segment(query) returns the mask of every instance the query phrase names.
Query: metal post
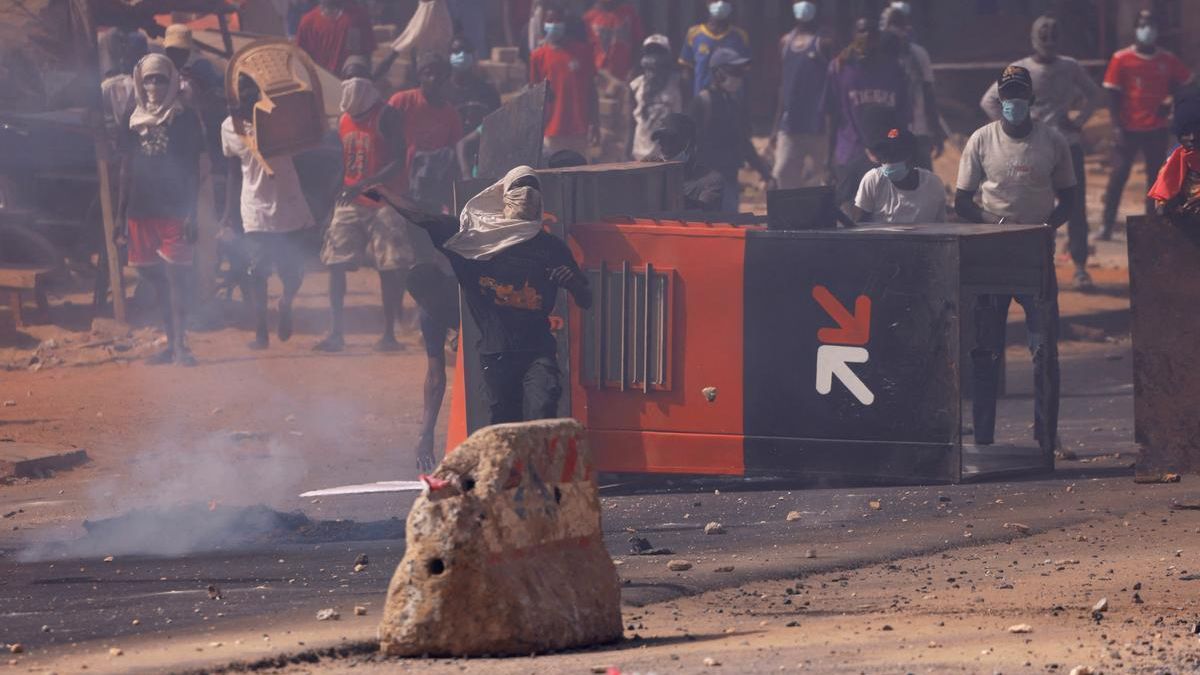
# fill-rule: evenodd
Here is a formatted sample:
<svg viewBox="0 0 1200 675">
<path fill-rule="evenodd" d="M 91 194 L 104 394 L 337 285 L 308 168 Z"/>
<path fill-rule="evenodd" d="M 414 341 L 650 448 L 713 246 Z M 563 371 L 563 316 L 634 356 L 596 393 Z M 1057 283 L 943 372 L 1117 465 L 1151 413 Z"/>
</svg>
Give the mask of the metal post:
<svg viewBox="0 0 1200 675">
<path fill-rule="evenodd" d="M 648 393 L 650 389 L 651 371 L 651 361 L 650 356 L 652 331 L 650 325 L 652 314 L 652 304 L 654 280 L 654 269 L 652 263 L 646 263 L 643 323 L 644 332 L 643 337 L 643 393 Z"/>
</svg>

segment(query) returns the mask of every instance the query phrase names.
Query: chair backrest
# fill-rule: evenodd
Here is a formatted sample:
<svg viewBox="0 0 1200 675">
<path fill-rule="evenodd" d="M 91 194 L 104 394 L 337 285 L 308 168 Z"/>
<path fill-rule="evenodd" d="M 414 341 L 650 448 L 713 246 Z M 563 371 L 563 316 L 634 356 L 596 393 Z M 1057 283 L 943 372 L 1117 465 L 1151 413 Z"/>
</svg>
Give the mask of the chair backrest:
<svg viewBox="0 0 1200 675">
<path fill-rule="evenodd" d="M 226 94 L 232 108 L 241 109 L 238 87 L 239 76 L 246 75 L 254 81 L 261 93 L 253 111 L 253 129 L 247 131 L 240 125 L 235 129 L 271 174 L 270 159 L 292 155 L 318 146 L 326 130 L 325 125 L 321 87 L 316 68 L 307 54 L 286 39 L 268 38 L 247 44 L 236 52 L 226 68 Z"/>
</svg>

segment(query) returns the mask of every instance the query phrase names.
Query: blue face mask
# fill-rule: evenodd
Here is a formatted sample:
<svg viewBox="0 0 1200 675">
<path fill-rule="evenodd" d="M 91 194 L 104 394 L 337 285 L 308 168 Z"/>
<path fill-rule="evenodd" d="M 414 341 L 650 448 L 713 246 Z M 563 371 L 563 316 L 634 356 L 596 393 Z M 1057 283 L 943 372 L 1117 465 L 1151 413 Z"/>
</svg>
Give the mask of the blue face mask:
<svg viewBox="0 0 1200 675">
<path fill-rule="evenodd" d="M 452 68 L 459 69 L 464 69 L 470 67 L 473 63 L 473 55 L 466 52 L 455 52 L 450 54 L 449 61 Z"/>
<path fill-rule="evenodd" d="M 881 168 L 883 175 L 894 183 L 901 181 L 909 174 L 909 168 L 906 162 L 896 162 L 894 163 L 882 163 Z"/>
<path fill-rule="evenodd" d="M 1153 26 L 1149 25 L 1138 26 L 1135 32 L 1137 42 L 1144 45 L 1155 45 L 1158 35 L 1157 29 Z"/>
<path fill-rule="evenodd" d="M 805 1 L 795 3 L 793 6 L 794 15 L 797 20 L 803 22 L 811 22 L 816 18 L 817 12 L 817 7 L 813 2 Z"/>
<path fill-rule="evenodd" d="M 726 0 L 717 0 L 719 1 L 709 3 L 709 12 L 711 17 L 721 20 L 727 19 L 732 14 L 732 4 Z"/>
<path fill-rule="evenodd" d="M 1002 101 L 1002 115 L 1005 120 L 1013 124 L 1022 124 L 1028 119 L 1030 106 L 1029 101 L 1022 99 L 1007 99 Z"/>
<path fill-rule="evenodd" d="M 565 31 L 566 27 L 564 23 L 545 23 L 543 26 L 546 38 L 553 41 L 561 40 L 565 35 Z"/>
</svg>

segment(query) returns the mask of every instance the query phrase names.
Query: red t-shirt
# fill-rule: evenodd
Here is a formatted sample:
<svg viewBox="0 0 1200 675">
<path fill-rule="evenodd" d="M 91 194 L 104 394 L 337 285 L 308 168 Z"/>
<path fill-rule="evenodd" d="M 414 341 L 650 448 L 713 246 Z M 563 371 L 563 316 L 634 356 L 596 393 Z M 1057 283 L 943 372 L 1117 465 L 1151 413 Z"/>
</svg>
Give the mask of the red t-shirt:
<svg viewBox="0 0 1200 675">
<path fill-rule="evenodd" d="M 1162 111 L 1162 103 L 1178 86 L 1187 82 L 1192 78 L 1192 73 L 1182 61 L 1169 51 L 1158 49 L 1151 55 L 1143 55 L 1131 46 L 1116 52 L 1110 60 L 1103 83 L 1106 88 L 1120 91 L 1122 95 L 1120 122 L 1124 129 L 1132 131 L 1145 131 L 1163 128 L 1168 122 Z"/>
<path fill-rule="evenodd" d="M 447 101 L 439 106 L 431 105 L 419 87 L 395 93 L 389 100 L 389 105 L 403 112 L 403 132 L 407 146 L 405 176 L 409 175 L 414 155 L 418 152 L 428 152 L 455 146 L 463 135 L 461 118 L 454 106 Z"/>
<path fill-rule="evenodd" d="M 344 166 L 344 186 L 351 187 L 376 174 L 393 162 L 393 146 L 383 131 L 385 123 L 396 125 L 394 121 L 385 122 L 385 115 L 400 116 L 381 102 L 366 114 L 355 118 L 344 112 L 339 120 L 339 135 L 342 141 Z M 386 187 L 402 193 L 407 190 L 407 180 L 402 170 L 388 180 Z M 360 196 L 358 202 L 367 205 L 377 205 L 377 203 Z"/>
<path fill-rule="evenodd" d="M 641 44 L 644 38 L 644 30 L 640 16 L 635 7 L 630 4 L 621 4 L 610 10 L 603 9 L 597 6 L 585 13 L 583 18 L 588 30 L 594 57 L 594 64 L 597 70 L 605 70 L 618 79 L 626 80 L 632 68 L 636 46 Z"/>
<path fill-rule="evenodd" d="M 592 121 L 590 103 L 595 91 L 595 70 L 589 45 L 573 41 L 562 46 L 555 46 L 547 42 L 534 51 L 530 58 L 530 84 L 547 81 L 551 96 L 544 133 L 548 137 L 580 136 L 586 134 Z"/>
<path fill-rule="evenodd" d="M 297 30 L 296 41 L 298 46 L 310 55 L 315 63 L 334 74 L 339 75 L 346 58 L 352 55 L 362 55 L 369 59 L 376 47 L 373 27 L 368 12 L 355 1 L 351 0 L 340 13 L 333 16 L 326 15 L 319 6 L 311 10 L 302 17 Z"/>
</svg>

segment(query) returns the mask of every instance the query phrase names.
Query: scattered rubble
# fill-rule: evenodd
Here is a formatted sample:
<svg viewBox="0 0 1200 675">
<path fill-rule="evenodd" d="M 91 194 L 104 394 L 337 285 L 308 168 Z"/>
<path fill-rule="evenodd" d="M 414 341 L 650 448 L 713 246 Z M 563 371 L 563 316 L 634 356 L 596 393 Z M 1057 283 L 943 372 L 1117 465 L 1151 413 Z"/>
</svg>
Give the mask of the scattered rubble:
<svg viewBox="0 0 1200 675">
<path fill-rule="evenodd" d="M 704 533 L 707 535 L 714 535 L 725 534 L 725 530 L 721 524 L 717 522 L 709 522 L 704 528 Z"/>
<path fill-rule="evenodd" d="M 880 500 L 872 500 L 867 503 L 871 509 L 877 511 L 882 509 L 882 504 Z"/>
<path fill-rule="evenodd" d="M 340 620 L 340 614 L 335 608 L 326 608 L 319 610 L 316 614 L 316 620 L 319 621 Z"/>
<path fill-rule="evenodd" d="M 1032 626 L 1028 624 L 1023 623 L 1009 626 L 1007 631 L 1014 634 L 1027 634 L 1032 632 L 1033 630 Z"/>
<path fill-rule="evenodd" d="M 689 570 L 693 567 L 690 562 L 683 560 L 672 560 L 667 563 L 667 568 L 671 571 L 680 572 Z"/>
<path fill-rule="evenodd" d="M 123 650 L 117 647 L 112 647 L 107 651 L 111 657 L 116 657 L 123 656 L 124 654 Z"/>
<path fill-rule="evenodd" d="M 24 652 L 24 646 L 20 643 L 11 643 L 8 648 L 11 654 L 19 654 Z"/>
<path fill-rule="evenodd" d="M 785 520 L 788 522 L 793 522 L 801 519 L 802 515 L 800 511 L 790 511 L 786 516 Z"/>
<path fill-rule="evenodd" d="M 367 615 L 367 608 L 364 606 L 356 606 L 352 609 L 355 616 L 363 616 Z"/>
<path fill-rule="evenodd" d="M 1092 612 L 1105 612 L 1109 609 L 1109 604 L 1107 598 L 1102 598 L 1094 604 L 1092 608 Z"/>
<path fill-rule="evenodd" d="M 1031 530 L 1031 527 L 1025 524 L 1019 523 L 1009 523 L 1007 522 L 1003 524 L 1003 529 L 1012 529 L 1022 534 L 1030 534 Z"/>
</svg>

